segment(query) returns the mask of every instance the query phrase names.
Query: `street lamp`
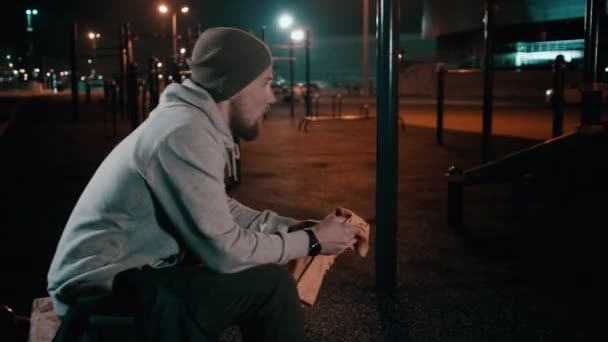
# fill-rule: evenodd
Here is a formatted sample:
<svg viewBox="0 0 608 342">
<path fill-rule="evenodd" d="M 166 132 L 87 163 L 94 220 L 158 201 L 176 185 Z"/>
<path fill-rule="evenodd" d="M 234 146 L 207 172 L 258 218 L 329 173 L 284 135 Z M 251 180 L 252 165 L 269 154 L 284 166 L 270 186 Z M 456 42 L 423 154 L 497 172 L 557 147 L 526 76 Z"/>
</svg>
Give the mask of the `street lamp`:
<svg viewBox="0 0 608 342">
<path fill-rule="evenodd" d="M 91 40 L 93 53 L 93 57 L 92 61 L 90 60 L 89 59 L 89 64 L 93 64 L 92 68 L 95 69 L 96 61 L 96 56 L 97 40 L 101 37 L 100 33 L 91 31 L 88 34 L 88 38 Z"/>
<path fill-rule="evenodd" d="M 178 55 L 177 52 L 177 12 L 176 7 L 168 8 L 170 7 L 164 4 L 158 6 L 158 10 L 162 15 L 167 14 L 171 9 L 172 21 L 172 47 L 173 59 L 176 60 Z M 182 14 L 187 14 L 190 10 L 188 6 L 181 6 L 179 9 Z"/>
<path fill-rule="evenodd" d="M 292 16 L 288 14 L 284 14 L 280 16 L 278 20 L 279 26 L 282 29 L 286 29 L 288 28 L 293 24 L 294 20 Z"/>
<path fill-rule="evenodd" d="M 27 31 L 29 32 L 33 32 L 32 21 L 32 15 L 34 15 L 34 16 L 38 15 L 38 10 L 36 9 L 26 9 L 27 25 Z"/>
<path fill-rule="evenodd" d="M 290 36 L 292 40 L 296 42 L 300 42 L 304 40 L 305 36 L 305 34 L 304 30 L 300 29 L 295 29 L 297 30 L 292 31 Z"/>
<path fill-rule="evenodd" d="M 26 9 L 27 27 L 26 29 L 28 41 L 27 57 L 28 67 L 31 67 L 34 61 L 34 56 L 33 35 L 32 16 L 38 16 L 38 9 Z"/>
</svg>

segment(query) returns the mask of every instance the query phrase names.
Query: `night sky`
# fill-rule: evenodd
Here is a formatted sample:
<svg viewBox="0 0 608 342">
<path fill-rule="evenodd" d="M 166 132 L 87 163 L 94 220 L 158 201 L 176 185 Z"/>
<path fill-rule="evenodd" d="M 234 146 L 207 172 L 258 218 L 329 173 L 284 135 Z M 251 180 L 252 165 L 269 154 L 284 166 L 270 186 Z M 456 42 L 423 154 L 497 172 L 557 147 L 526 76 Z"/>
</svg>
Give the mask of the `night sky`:
<svg viewBox="0 0 608 342">
<path fill-rule="evenodd" d="M 134 33 L 170 33 L 170 19 L 159 15 L 156 8 L 161 1 L 139 0 L 115 0 L 93 1 L 60 0 L 50 1 L 35 0 L 29 1 L 17 0 L 3 2 L 3 17 L 0 23 L 0 52 L 16 54 L 23 50 L 25 46 L 26 8 L 37 8 L 41 13 L 34 18 L 35 40 L 37 53 L 43 53 L 49 61 L 66 59 L 68 50 L 67 27 L 72 20 L 78 20 L 83 31 L 82 36 L 91 29 L 103 34 L 98 46 L 111 48 L 116 46 L 119 25 L 122 21 L 129 20 Z M 235 26 L 258 33 L 262 25 L 268 25 L 268 38 L 270 42 L 283 39 L 276 25 L 276 17 L 283 12 L 290 12 L 299 24 L 312 27 L 315 37 L 361 34 L 362 0 L 201 0 L 188 2 L 192 11 L 187 15 L 178 17 L 179 30 L 183 31 L 186 26 L 194 26 L 199 23 L 206 27 L 217 26 Z M 422 0 L 401 0 L 401 31 L 411 33 L 421 32 Z M 375 0 L 370 0 L 371 8 L 370 32 L 375 32 Z M 170 47 L 170 41 L 154 41 L 146 44 Z M 88 44 L 84 38 L 82 44 Z"/>
</svg>

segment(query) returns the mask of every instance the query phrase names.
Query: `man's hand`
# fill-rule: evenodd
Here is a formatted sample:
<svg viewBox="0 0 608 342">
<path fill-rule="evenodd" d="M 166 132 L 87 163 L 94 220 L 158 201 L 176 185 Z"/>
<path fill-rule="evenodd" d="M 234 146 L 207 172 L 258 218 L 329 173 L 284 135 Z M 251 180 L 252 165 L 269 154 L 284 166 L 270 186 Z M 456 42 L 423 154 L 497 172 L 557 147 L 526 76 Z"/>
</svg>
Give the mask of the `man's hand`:
<svg viewBox="0 0 608 342">
<path fill-rule="evenodd" d="M 321 250 L 320 254 L 327 255 L 338 255 L 347 248 L 355 244 L 356 240 L 355 234 L 357 229 L 355 226 L 345 222 L 346 218 L 333 215 L 328 216 L 313 227 L 312 230 L 319 241 L 321 245 Z"/>
</svg>

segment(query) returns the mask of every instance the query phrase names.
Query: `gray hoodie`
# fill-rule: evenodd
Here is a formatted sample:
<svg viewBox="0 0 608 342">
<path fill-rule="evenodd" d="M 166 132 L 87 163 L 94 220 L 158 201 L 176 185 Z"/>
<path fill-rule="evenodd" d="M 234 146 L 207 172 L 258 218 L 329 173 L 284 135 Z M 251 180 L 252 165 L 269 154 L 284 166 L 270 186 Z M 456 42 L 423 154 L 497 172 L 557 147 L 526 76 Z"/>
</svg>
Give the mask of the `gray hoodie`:
<svg viewBox="0 0 608 342">
<path fill-rule="evenodd" d="M 238 155 L 238 149 L 215 103 L 207 92 L 187 79 L 181 84 L 172 84 L 163 92 L 159 105 L 144 123 L 121 142 L 100 165 L 79 199 L 68 221 L 58 245 L 48 275 L 48 290 L 54 301 L 55 309 L 59 315 L 65 315 L 68 307 L 76 298 L 110 292 L 114 275 L 124 270 L 140 266 L 165 267 L 174 265 L 180 252 L 185 246 L 208 267 L 220 273 L 229 273 L 268 263 L 283 263 L 308 254 L 308 235 L 303 231 L 288 233 L 286 229 L 297 221 L 266 211 L 258 212 L 241 204 L 227 196 L 224 183 L 225 169 L 230 151 Z"/>
</svg>

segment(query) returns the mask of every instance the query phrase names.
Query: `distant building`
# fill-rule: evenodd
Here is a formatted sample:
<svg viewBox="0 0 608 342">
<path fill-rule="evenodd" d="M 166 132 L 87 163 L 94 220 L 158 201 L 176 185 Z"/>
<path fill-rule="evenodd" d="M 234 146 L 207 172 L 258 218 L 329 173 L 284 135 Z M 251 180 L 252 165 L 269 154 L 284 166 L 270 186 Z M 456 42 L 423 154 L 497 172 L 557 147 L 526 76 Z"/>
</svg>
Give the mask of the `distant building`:
<svg viewBox="0 0 608 342">
<path fill-rule="evenodd" d="M 497 7 L 495 14 L 495 64 L 499 67 L 520 67 L 544 65 L 550 65 L 558 54 L 563 54 L 567 62 L 580 63 L 583 56 L 584 17 L 586 0 L 494 0 Z M 437 42 L 437 58 L 454 67 L 479 67 L 483 57 L 483 21 L 485 0 L 462 0 L 456 1 L 424 0 L 422 28 L 423 37 L 435 38 Z"/>
</svg>

